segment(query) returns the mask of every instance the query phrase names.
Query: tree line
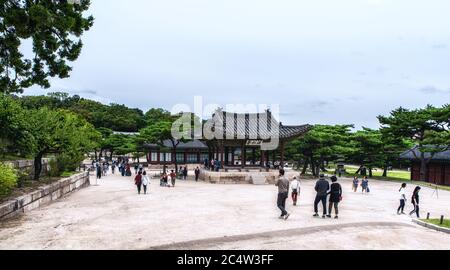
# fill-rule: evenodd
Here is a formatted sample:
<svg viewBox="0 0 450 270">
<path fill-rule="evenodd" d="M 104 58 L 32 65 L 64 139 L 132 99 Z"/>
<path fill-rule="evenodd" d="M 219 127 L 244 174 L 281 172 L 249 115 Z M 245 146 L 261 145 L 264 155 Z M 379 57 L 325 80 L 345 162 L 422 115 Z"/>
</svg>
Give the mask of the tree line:
<svg viewBox="0 0 450 270">
<path fill-rule="evenodd" d="M 355 132 L 354 125 L 316 125 L 306 135 L 291 142 L 287 146 L 287 158 L 298 162 L 302 167 L 302 173 L 306 173 L 307 167 L 311 168 L 313 175 L 317 176 L 321 171 L 325 171 L 326 163 L 331 162 L 338 162 L 342 161 L 359 165 L 367 168 L 371 177 L 373 168 L 383 168 L 383 176 L 387 177 L 388 167 L 398 167 L 401 163 L 400 154 L 409 150 L 416 150 L 411 152 L 421 164 L 421 180 L 425 182 L 427 174 L 427 166 L 436 154 L 450 149 L 450 104 L 439 107 L 429 105 L 425 108 L 410 110 L 401 107 L 392 111 L 388 116 L 377 116 L 380 124 L 380 129 L 363 128 Z"/>
</svg>

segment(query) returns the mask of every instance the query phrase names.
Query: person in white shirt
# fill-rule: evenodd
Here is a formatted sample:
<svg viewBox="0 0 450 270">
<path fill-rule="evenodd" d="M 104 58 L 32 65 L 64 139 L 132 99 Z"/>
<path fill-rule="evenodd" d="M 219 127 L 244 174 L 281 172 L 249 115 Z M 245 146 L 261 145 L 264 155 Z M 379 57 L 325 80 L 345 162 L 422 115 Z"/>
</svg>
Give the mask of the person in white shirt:
<svg viewBox="0 0 450 270">
<path fill-rule="evenodd" d="M 404 211 L 404 210 L 406 203 L 407 199 L 406 198 L 406 188 L 407 184 L 405 183 L 403 183 L 399 191 L 400 197 L 400 205 L 397 211 L 398 215 L 405 214 Z"/>
<path fill-rule="evenodd" d="M 144 171 L 142 177 L 142 183 L 144 190 L 144 194 L 147 194 L 147 186 L 148 186 L 150 182 L 148 177 L 146 171 Z"/>
<path fill-rule="evenodd" d="M 293 205 L 296 206 L 297 204 L 298 196 L 300 193 L 300 183 L 297 178 L 298 177 L 294 177 L 293 181 L 291 183 L 291 187 L 292 195 Z"/>
</svg>

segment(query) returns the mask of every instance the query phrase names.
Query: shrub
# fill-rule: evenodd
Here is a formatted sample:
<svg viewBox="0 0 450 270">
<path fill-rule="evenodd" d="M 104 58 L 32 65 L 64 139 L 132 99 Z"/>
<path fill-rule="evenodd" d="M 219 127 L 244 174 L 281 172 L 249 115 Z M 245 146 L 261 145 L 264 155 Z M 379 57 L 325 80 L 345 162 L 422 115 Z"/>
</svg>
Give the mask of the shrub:
<svg viewBox="0 0 450 270">
<path fill-rule="evenodd" d="M 0 163 L 0 196 L 4 196 L 9 194 L 13 188 L 17 186 L 17 182 L 18 178 L 17 176 L 17 172 L 11 165 L 3 164 L 5 163 Z"/>
</svg>

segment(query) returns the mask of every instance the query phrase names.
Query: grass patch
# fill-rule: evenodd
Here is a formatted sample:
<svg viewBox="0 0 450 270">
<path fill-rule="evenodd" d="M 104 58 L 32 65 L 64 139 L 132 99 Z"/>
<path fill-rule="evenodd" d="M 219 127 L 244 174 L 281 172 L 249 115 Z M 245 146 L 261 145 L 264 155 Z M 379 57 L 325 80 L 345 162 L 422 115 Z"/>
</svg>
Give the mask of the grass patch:
<svg viewBox="0 0 450 270">
<path fill-rule="evenodd" d="M 399 170 L 388 171 L 388 177 L 382 177 L 383 171 L 379 169 L 377 170 L 373 170 L 373 176 L 371 179 L 383 181 L 388 181 L 392 182 L 405 183 L 425 187 L 431 188 L 435 188 L 436 186 L 429 183 L 416 181 L 411 181 L 411 172 L 407 171 Z M 360 175 L 356 175 L 356 171 L 358 170 L 359 166 L 346 165 L 345 168 L 347 173 L 342 175 L 343 177 L 352 178 L 355 176 L 361 177 Z M 443 190 L 450 191 L 450 186 L 445 186 L 437 185 L 438 190 Z M 335 171 L 335 167 L 327 167 L 328 174 L 333 174 Z M 308 172 L 308 176 L 311 174 Z"/>
<path fill-rule="evenodd" d="M 443 224 L 440 224 L 440 219 L 433 219 L 425 220 L 427 219 L 422 219 L 421 221 L 435 225 L 442 227 L 449 228 L 450 230 L 450 220 L 448 219 L 444 219 L 444 220 Z"/>
</svg>

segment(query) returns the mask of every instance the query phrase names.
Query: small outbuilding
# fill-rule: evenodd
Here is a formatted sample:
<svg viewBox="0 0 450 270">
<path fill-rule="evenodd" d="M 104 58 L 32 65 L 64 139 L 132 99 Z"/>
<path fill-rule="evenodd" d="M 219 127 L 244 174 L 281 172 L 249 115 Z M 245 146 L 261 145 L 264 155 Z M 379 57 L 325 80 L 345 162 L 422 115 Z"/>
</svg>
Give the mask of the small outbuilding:
<svg viewBox="0 0 450 270">
<path fill-rule="evenodd" d="M 428 164 L 427 169 L 427 173 L 426 178 L 428 183 L 450 186 L 450 150 L 437 153 L 431 158 Z M 411 180 L 416 181 L 420 181 L 421 168 L 421 164 L 420 160 L 416 157 L 420 156 L 420 151 L 416 148 L 403 152 L 399 158 L 406 160 L 410 160 L 412 164 L 411 165 Z M 431 154 L 427 153 L 425 156 L 426 158 L 430 158 Z"/>
</svg>

